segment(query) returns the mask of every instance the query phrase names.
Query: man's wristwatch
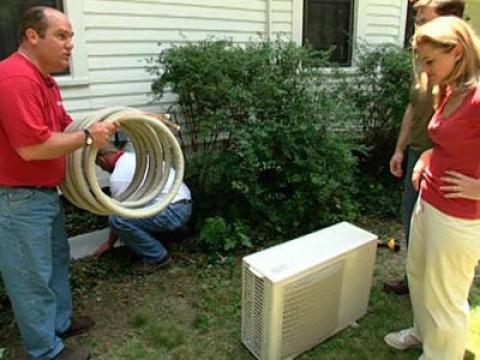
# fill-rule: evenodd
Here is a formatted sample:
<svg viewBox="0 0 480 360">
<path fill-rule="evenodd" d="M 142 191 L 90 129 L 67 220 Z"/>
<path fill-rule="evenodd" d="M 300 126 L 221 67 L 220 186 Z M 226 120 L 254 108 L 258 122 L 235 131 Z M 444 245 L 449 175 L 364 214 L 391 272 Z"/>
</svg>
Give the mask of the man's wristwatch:
<svg viewBox="0 0 480 360">
<path fill-rule="evenodd" d="M 89 130 L 87 129 L 83 129 L 83 131 L 85 135 L 85 140 L 84 142 L 85 146 L 90 146 L 93 142 L 93 138 Z"/>
</svg>

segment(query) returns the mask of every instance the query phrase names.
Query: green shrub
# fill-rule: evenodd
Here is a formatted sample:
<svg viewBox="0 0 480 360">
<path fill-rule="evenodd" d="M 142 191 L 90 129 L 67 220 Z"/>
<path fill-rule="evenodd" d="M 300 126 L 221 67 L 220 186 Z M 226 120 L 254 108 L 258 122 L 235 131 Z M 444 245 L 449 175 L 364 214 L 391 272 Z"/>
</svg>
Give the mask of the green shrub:
<svg viewBox="0 0 480 360">
<path fill-rule="evenodd" d="M 97 230 L 103 229 L 108 227 L 108 216 L 99 216 L 82 209 L 76 207 L 71 203 L 64 198 L 63 197 L 63 202 L 65 214 L 65 226 L 68 236 L 71 237 L 80 234 L 82 234 Z"/>
<path fill-rule="evenodd" d="M 355 178 L 355 182 L 357 186 L 357 190 L 354 196 L 355 203 L 358 204 L 360 212 L 363 214 L 373 215 L 385 219 L 390 219 L 395 218 L 400 219 L 401 213 L 401 193 L 402 195 L 401 182 L 391 178 L 388 181 L 384 180 L 382 181 L 370 174 L 358 172 Z"/>
<path fill-rule="evenodd" d="M 216 250 L 227 251 L 242 247 L 250 248 L 252 245 L 250 238 L 245 232 L 243 224 L 238 221 L 234 221 L 232 226 L 230 226 L 226 223 L 225 219 L 219 216 L 206 218 L 204 225 L 202 227 L 199 239 L 204 246 L 210 249 Z"/>
<path fill-rule="evenodd" d="M 340 83 L 339 93 L 348 98 L 358 109 L 357 120 L 362 130 L 360 143 L 367 152 L 363 154 L 362 169 L 375 176 L 389 175 L 389 161 L 394 149 L 403 114 L 408 103 L 408 95 L 412 80 L 412 71 L 411 60 L 409 51 L 394 45 L 385 44 L 374 48 L 361 47 L 356 64 L 357 70 L 353 79 L 349 78 L 346 82 Z"/>
<path fill-rule="evenodd" d="M 337 83 L 337 93 L 340 97 L 348 98 L 357 110 L 356 121 L 360 130 L 355 141 L 356 145 L 354 151 L 359 164 L 356 182 L 358 187 L 356 200 L 365 211 L 386 216 L 398 216 L 400 207 L 401 183 L 389 173 L 389 162 L 394 150 L 403 115 L 408 103 L 408 96 L 412 78 L 412 70 L 410 52 L 395 45 L 386 44 L 373 48 L 362 47 L 356 63 L 357 69 L 355 74 Z"/>
<path fill-rule="evenodd" d="M 316 54 L 291 42 L 272 42 L 250 43 L 242 47 L 223 41 L 206 41 L 172 48 L 161 53 L 150 69 L 157 77 L 152 86 L 153 91 L 160 97 L 169 89 L 179 96 L 178 105 L 170 111 L 184 119 L 183 145 L 190 150 L 188 179 L 193 191 L 196 211 L 195 221 L 201 233 L 199 240 L 204 247 L 219 251 L 228 251 L 252 244 L 259 244 L 268 239 L 286 240 L 340 220 L 351 219 L 357 211 L 351 198 L 355 165 L 348 143 L 327 132 L 327 124 L 335 119 L 340 122 L 353 116 L 344 100 L 343 105 L 332 94 L 332 89 L 321 85 L 325 80 L 313 65 L 323 61 Z"/>
</svg>

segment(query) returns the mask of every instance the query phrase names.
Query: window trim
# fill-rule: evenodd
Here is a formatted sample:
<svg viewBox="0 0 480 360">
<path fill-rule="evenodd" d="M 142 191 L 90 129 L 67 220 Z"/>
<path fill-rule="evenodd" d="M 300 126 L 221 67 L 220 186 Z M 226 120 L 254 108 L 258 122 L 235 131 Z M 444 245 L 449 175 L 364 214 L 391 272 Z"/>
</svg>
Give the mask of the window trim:
<svg viewBox="0 0 480 360">
<path fill-rule="evenodd" d="M 404 47 L 406 47 L 406 43 L 408 40 L 406 34 L 407 36 L 407 27 L 408 15 L 409 5 L 407 1 L 404 1 L 402 5 L 402 9 L 401 11 L 402 17 L 400 20 L 400 26 L 399 33 L 400 35 L 399 44 L 403 44 Z"/>
<path fill-rule="evenodd" d="M 292 18 L 293 16 L 292 22 L 293 20 L 292 28 L 293 26 L 292 33 L 292 39 L 296 42 L 301 45 L 303 40 L 303 26 L 304 0 L 293 0 L 293 13 Z"/>
<path fill-rule="evenodd" d="M 83 7 L 83 2 L 78 0 L 63 0 L 64 11 L 69 17 L 71 21 L 74 34 L 74 40 L 73 38 L 74 47 L 70 63 L 70 74 L 57 76 L 54 78 L 61 87 L 89 85 L 88 66 L 88 62 L 85 38 L 85 33 Z"/>
</svg>

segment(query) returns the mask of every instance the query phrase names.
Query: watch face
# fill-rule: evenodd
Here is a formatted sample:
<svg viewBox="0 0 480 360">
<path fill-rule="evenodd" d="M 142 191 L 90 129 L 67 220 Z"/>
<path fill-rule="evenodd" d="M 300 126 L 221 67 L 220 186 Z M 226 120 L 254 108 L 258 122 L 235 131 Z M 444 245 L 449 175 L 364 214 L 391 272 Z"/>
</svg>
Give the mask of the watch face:
<svg viewBox="0 0 480 360">
<path fill-rule="evenodd" d="M 87 146 L 92 144 L 93 143 L 93 139 L 88 130 L 85 129 L 84 131 L 85 135 L 85 145 L 87 145 Z"/>
</svg>

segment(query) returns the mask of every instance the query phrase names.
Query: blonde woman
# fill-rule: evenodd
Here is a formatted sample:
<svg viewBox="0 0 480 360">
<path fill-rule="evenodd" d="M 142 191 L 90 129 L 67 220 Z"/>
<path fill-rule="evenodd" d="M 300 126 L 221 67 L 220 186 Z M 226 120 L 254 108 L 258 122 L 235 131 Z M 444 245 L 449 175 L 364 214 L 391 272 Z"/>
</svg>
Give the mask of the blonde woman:
<svg viewBox="0 0 480 360">
<path fill-rule="evenodd" d="M 413 39 L 414 56 L 436 88 L 436 111 L 427 128 L 434 147 L 422 154 L 413 171 L 412 180 L 414 187 L 420 190 L 420 197 L 413 213 L 407 264 L 407 269 L 415 327 L 386 335 L 385 342 L 396 349 L 402 350 L 421 345 L 423 350 L 422 360 L 463 360 L 466 342 L 468 313 L 468 293 L 480 255 L 480 88 L 479 84 L 480 56 L 480 41 L 467 23 L 456 17 L 440 17 L 418 28 Z"/>
</svg>

